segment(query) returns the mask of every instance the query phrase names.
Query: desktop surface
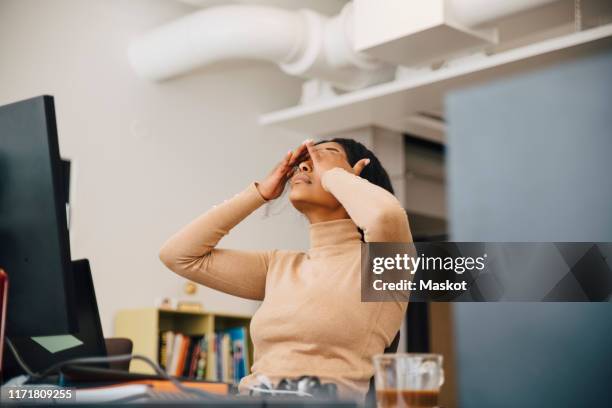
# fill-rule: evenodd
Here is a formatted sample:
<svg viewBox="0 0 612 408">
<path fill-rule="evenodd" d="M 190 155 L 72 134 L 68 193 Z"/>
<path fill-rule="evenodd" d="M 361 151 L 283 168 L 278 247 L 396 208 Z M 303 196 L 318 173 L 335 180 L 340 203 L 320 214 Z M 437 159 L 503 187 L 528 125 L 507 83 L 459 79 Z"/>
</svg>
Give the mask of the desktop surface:
<svg viewBox="0 0 612 408">
<path fill-rule="evenodd" d="M 319 401 L 294 398 L 272 398 L 250 397 L 230 397 L 214 401 L 200 400 L 182 400 L 167 398 L 160 398 L 160 399 L 134 403 L 140 406 L 206 406 L 233 407 L 263 407 L 314 408 L 355 408 L 359 405 L 353 401 Z M 109 403 L 100 403 L 82 404 L 76 403 L 69 406 L 74 407 L 95 407 L 108 406 Z"/>
<path fill-rule="evenodd" d="M 163 406 L 209 406 L 232 407 L 287 407 L 322 408 L 326 407 L 339 408 L 354 408 L 358 406 L 357 402 L 350 400 L 320 399 L 288 396 L 213 396 L 209 398 L 204 398 L 199 396 L 166 391 L 157 391 L 153 389 L 143 390 L 134 389 L 127 393 L 111 389 L 103 390 L 98 389 L 88 390 L 73 390 L 77 399 L 65 400 L 52 399 L 40 400 L 27 399 L 13 400 L 7 398 L 7 390 L 3 389 L 2 406 L 22 406 L 26 405 L 45 406 L 66 405 L 72 407 L 96 407 L 112 405 Z M 126 385 L 127 388 L 131 387 L 138 388 L 138 385 Z M 89 394 L 85 396 L 79 393 Z"/>
</svg>

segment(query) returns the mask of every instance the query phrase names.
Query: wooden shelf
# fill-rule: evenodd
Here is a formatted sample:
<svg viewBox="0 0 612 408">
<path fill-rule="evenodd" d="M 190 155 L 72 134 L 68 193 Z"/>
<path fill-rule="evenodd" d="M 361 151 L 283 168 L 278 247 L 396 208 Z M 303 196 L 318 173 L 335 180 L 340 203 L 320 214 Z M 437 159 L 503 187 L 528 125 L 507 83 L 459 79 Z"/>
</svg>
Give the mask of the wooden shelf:
<svg viewBox="0 0 612 408">
<path fill-rule="evenodd" d="M 327 99 L 264 114 L 259 117 L 259 124 L 266 126 L 277 126 L 312 135 L 326 135 L 331 133 L 373 125 L 379 126 L 402 132 L 403 119 L 422 111 L 441 108 L 445 94 L 457 88 L 474 85 L 478 83 L 502 78 L 568 60 L 606 48 L 612 47 L 612 23 L 598 27 L 554 38 L 488 56 L 482 55 L 455 61 L 439 69 L 418 71 L 393 81 L 337 96 Z"/>
<path fill-rule="evenodd" d="M 188 335 L 210 335 L 219 330 L 223 330 L 233 327 L 249 327 L 251 318 L 250 316 L 201 311 L 183 311 L 153 308 L 121 310 L 116 314 L 114 337 L 125 337 L 131 339 L 133 343 L 133 353 L 143 355 L 158 363 L 160 333 L 169 330 Z M 130 367 L 130 372 L 153 373 L 152 369 L 142 361 L 133 361 Z M 208 368 L 213 365 L 213 344 L 209 342 L 208 359 Z M 253 345 L 249 335 L 249 346 L 250 362 L 253 362 Z"/>
</svg>

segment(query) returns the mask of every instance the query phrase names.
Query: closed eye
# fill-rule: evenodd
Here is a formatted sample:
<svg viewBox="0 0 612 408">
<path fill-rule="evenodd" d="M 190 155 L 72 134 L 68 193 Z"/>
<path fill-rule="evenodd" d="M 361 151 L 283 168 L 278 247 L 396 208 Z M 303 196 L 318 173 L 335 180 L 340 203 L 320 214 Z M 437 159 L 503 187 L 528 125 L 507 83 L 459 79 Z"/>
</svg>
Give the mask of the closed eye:
<svg viewBox="0 0 612 408">
<path fill-rule="evenodd" d="M 321 148 L 315 149 L 318 151 L 323 150 L 330 151 L 336 153 L 340 153 L 340 150 L 334 147 L 324 147 L 326 148 Z"/>
</svg>

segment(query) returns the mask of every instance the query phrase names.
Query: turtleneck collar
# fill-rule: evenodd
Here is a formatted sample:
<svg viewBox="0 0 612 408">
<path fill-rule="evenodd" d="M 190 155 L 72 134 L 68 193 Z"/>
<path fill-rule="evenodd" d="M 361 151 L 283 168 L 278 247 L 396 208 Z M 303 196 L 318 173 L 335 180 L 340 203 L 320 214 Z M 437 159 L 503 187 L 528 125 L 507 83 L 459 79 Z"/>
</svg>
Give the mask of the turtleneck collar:
<svg viewBox="0 0 612 408">
<path fill-rule="evenodd" d="M 341 220 L 336 220 L 317 223 L 310 225 L 310 252 L 319 250 L 325 247 L 333 246 L 351 243 L 359 243 L 361 240 L 361 236 L 355 223 L 350 219 L 339 219 Z"/>
</svg>

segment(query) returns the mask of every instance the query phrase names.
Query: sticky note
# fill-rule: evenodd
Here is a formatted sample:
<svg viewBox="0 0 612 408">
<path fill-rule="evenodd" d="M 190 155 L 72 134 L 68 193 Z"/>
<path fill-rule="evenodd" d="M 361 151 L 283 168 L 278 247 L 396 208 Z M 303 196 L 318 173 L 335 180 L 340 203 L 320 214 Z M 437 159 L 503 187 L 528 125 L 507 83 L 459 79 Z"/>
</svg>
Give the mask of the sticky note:
<svg viewBox="0 0 612 408">
<path fill-rule="evenodd" d="M 53 336 L 45 336 L 31 337 L 31 339 L 40 345 L 44 348 L 51 353 L 55 353 L 69 349 L 83 344 L 83 342 L 77 338 L 71 335 L 55 335 Z"/>
</svg>

